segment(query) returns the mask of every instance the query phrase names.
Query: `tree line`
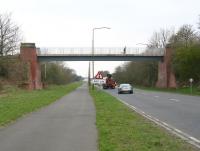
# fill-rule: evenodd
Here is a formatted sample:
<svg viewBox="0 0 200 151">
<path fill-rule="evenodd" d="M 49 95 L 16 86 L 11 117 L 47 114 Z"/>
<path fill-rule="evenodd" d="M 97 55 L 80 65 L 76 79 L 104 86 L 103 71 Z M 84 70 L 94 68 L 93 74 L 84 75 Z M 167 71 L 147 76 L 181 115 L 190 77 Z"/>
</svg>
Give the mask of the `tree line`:
<svg viewBox="0 0 200 151">
<path fill-rule="evenodd" d="M 161 29 L 153 33 L 147 45 L 147 48 L 164 48 L 168 45 L 173 48 L 173 52 L 171 64 L 173 70 L 175 74 L 178 86 L 183 86 L 188 85 L 190 77 L 194 79 L 194 84 L 200 85 L 200 66 L 199 68 L 200 62 L 200 17 L 199 15 L 198 28 L 195 30 L 193 26 L 188 24 L 183 25 L 175 32 L 174 28 L 166 29 Z M 144 62 L 128 62 L 116 68 L 114 74 L 113 72 L 113 77 L 120 83 L 126 82 L 138 85 L 145 86 L 155 86 L 157 80 L 158 68 L 158 62 L 148 62 L 142 61 Z"/>
<path fill-rule="evenodd" d="M 17 54 L 17 50 L 19 50 L 20 44 L 21 43 L 23 39 L 20 30 L 19 26 L 18 26 L 12 21 L 11 14 L 0 14 L 0 89 L 2 89 L 2 85 L 6 83 L 11 83 L 16 85 L 20 85 L 20 83 L 27 82 L 28 80 L 28 74 L 29 72 L 28 65 L 20 61 L 19 54 Z M 77 75 L 76 75 L 75 71 L 64 65 L 64 63 L 58 62 L 50 62 L 45 64 L 45 70 L 44 68 L 44 64 L 41 63 L 42 81 L 47 84 L 66 84 L 75 81 L 81 80 L 83 78 Z"/>
<path fill-rule="evenodd" d="M 59 85 L 66 84 L 71 82 L 78 81 L 82 80 L 82 77 L 77 75 L 76 74 L 74 70 L 69 68 L 62 62 L 51 62 L 47 63 L 42 63 L 41 66 L 42 77 L 42 82 L 48 84 L 55 84 Z"/>
</svg>

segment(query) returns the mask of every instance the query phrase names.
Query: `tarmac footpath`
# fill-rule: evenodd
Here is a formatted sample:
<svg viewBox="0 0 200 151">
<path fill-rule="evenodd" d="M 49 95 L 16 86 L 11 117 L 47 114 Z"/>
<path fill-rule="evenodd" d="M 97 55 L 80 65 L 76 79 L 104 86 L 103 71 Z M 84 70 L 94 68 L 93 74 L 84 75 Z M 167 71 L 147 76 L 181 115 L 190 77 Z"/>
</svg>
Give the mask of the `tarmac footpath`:
<svg viewBox="0 0 200 151">
<path fill-rule="evenodd" d="M 20 119 L 16 122 L 4 128 L 0 128 L 0 151 L 97 151 L 97 131 L 95 123 L 96 121 L 96 116 L 95 107 L 92 100 L 91 96 L 89 94 L 87 84 L 83 84 L 83 85 L 71 93 L 63 97 L 59 100 L 54 103 L 35 112 L 31 113 Z"/>
</svg>

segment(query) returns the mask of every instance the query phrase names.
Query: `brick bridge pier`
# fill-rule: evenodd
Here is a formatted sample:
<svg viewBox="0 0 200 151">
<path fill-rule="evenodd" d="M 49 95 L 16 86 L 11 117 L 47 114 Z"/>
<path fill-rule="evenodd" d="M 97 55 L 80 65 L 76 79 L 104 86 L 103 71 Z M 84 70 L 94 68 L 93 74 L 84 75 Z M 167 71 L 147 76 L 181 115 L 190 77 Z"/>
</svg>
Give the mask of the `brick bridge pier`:
<svg viewBox="0 0 200 151">
<path fill-rule="evenodd" d="M 41 71 L 40 66 L 38 59 L 37 54 L 35 43 L 21 43 L 20 52 L 20 57 L 23 62 L 27 63 L 29 67 L 28 74 L 28 89 L 32 90 L 35 89 L 42 89 L 41 75 Z M 159 62 L 158 69 L 158 79 L 156 85 L 156 87 L 163 88 L 177 88 L 175 76 L 171 67 L 171 64 L 172 48 L 169 47 L 171 46 L 167 46 L 166 49 L 165 55 L 163 57 L 162 61 Z"/>
<path fill-rule="evenodd" d="M 35 43 L 21 43 L 20 50 L 20 59 L 24 62 L 28 64 L 28 81 L 28 89 L 32 90 L 35 89 L 42 89 L 41 74 L 40 64 L 39 63 L 37 59 L 37 55 L 36 50 Z"/>
<path fill-rule="evenodd" d="M 158 67 L 158 78 L 157 80 L 156 87 L 161 88 L 176 88 L 177 86 L 175 75 L 172 68 L 171 64 L 172 60 L 172 53 L 173 49 L 168 45 L 165 50 L 165 55 L 163 56 L 163 60 L 159 62 Z"/>
</svg>

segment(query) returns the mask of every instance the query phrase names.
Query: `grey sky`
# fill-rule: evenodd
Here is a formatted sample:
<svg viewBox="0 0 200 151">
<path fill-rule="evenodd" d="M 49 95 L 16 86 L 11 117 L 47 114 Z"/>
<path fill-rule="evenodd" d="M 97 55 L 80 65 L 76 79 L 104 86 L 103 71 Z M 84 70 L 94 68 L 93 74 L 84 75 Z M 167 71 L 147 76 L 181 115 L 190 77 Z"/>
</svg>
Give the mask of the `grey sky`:
<svg viewBox="0 0 200 151">
<path fill-rule="evenodd" d="M 173 27 L 177 29 L 184 24 L 193 24 L 195 29 L 198 21 L 198 16 L 200 13 L 200 1 L 198 0 L 140 0 L 55 0 L 1 0 L 0 5 L 0 13 L 12 12 L 12 17 L 17 24 L 20 25 L 24 38 L 24 42 L 35 42 L 38 47 L 90 47 L 92 38 L 92 28 L 106 26 L 111 27 L 111 30 L 101 30 L 95 31 L 95 45 L 100 47 L 105 46 L 117 47 L 130 46 L 136 46 L 137 43 L 147 43 L 153 32 L 157 31 L 161 28 L 169 28 Z M 68 66 L 74 68 L 77 72 L 79 74 L 86 76 L 88 64 L 87 62 L 80 62 L 74 63 L 67 62 Z M 115 66 L 122 62 L 116 62 L 102 63 L 97 62 L 95 67 L 96 71 L 101 70 L 108 70 L 113 71 Z M 83 67 L 79 69 L 81 64 Z"/>
</svg>

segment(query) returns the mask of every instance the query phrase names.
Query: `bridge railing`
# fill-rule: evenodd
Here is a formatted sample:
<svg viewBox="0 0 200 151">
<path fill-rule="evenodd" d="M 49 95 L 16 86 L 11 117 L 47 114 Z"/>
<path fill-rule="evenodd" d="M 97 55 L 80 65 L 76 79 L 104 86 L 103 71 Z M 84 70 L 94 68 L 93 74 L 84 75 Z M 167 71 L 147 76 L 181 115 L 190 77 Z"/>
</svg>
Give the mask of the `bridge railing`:
<svg viewBox="0 0 200 151">
<path fill-rule="evenodd" d="M 94 55 L 127 55 L 146 56 L 163 56 L 165 52 L 165 49 L 161 48 L 145 48 L 127 47 L 124 53 L 124 47 L 95 47 L 94 51 Z M 92 55 L 92 51 L 91 47 L 85 47 L 77 48 L 79 47 L 69 48 L 57 48 L 52 47 L 48 48 L 41 48 L 37 49 L 37 55 L 40 56 L 51 56 L 58 55 L 56 56 L 74 55 L 76 56 L 87 55 L 91 56 Z"/>
</svg>

